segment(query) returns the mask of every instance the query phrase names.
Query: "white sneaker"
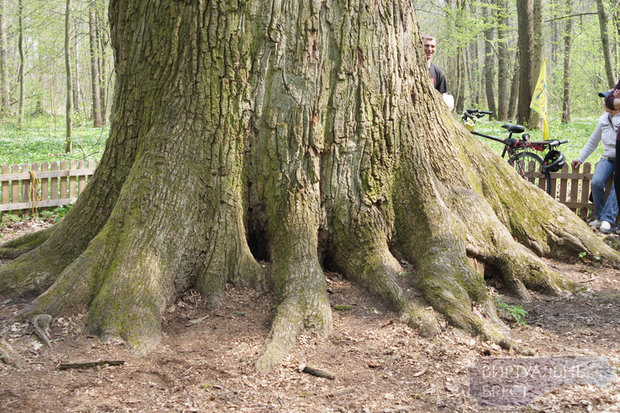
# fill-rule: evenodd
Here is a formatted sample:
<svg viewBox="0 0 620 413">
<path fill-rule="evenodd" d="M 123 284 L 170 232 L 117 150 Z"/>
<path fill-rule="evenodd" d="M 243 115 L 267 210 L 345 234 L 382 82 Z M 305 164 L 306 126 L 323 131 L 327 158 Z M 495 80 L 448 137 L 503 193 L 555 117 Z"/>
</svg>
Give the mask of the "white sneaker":
<svg viewBox="0 0 620 413">
<path fill-rule="evenodd" d="M 597 228 L 600 227 L 601 223 L 601 220 L 597 219 L 596 219 L 592 221 L 591 221 L 588 225 L 593 228 Z"/>
<path fill-rule="evenodd" d="M 611 223 L 610 223 L 606 221 L 602 221 L 600 225 L 600 231 L 605 233 L 610 231 L 611 227 Z"/>
</svg>

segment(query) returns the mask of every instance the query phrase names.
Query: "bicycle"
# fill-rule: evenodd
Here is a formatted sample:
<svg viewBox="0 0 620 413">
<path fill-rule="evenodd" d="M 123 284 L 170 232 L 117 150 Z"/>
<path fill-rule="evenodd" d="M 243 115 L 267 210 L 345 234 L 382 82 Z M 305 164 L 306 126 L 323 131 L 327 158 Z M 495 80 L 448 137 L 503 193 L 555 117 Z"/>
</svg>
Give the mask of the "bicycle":
<svg viewBox="0 0 620 413">
<path fill-rule="evenodd" d="M 516 124 L 505 124 L 501 126 L 509 132 L 508 138 L 502 139 L 481 133 L 473 130 L 476 120 L 486 115 L 492 115 L 492 111 L 482 111 L 475 109 L 467 109 L 463 112 L 462 120 L 466 127 L 472 134 L 502 143 L 504 147 L 502 154 L 503 159 L 508 154 L 508 163 L 515 168 L 521 177 L 538 186 L 545 189 L 550 196 L 552 187 L 550 173 L 559 171 L 565 165 L 565 156 L 556 148 L 560 145 L 568 142 L 568 140 L 531 141 L 523 126 Z M 532 150 L 542 152 L 549 150 L 543 159 Z M 523 134 L 518 138 L 512 138 L 513 134 Z M 534 168 L 530 165 L 534 163 Z"/>
</svg>

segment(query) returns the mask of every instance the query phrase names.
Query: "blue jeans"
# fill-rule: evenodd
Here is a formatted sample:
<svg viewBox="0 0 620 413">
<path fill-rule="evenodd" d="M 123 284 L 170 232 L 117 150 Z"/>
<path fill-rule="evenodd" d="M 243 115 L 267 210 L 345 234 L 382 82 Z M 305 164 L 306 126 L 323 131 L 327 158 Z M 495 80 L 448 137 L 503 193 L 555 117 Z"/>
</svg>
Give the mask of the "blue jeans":
<svg viewBox="0 0 620 413">
<path fill-rule="evenodd" d="M 610 161 L 602 158 L 596 165 L 591 184 L 592 196 L 595 209 L 595 218 L 615 224 L 618 212 L 618 204 L 615 191 L 615 186 L 612 185 L 611 191 L 608 197 L 606 197 L 605 192 L 606 183 L 614 171 L 615 165 L 615 161 Z"/>
</svg>

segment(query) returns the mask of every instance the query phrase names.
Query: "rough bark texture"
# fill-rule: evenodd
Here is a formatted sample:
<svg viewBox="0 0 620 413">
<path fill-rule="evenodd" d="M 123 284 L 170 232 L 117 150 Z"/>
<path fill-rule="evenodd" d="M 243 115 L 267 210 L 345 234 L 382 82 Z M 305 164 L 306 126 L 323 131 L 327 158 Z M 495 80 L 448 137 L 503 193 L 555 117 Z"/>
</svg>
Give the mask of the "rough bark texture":
<svg viewBox="0 0 620 413">
<path fill-rule="evenodd" d="M 159 341 L 161 312 L 184 290 L 195 287 L 216 306 L 227 282 L 243 287 L 272 287 L 280 300 L 271 332 L 256 366 L 265 371 L 280 361 L 305 327 L 327 334 L 333 326 L 323 273 L 325 267 L 338 270 L 392 304 L 404 322 L 429 336 L 437 330 L 436 312 L 443 314 L 454 326 L 514 348 L 487 295 L 484 276 L 471 265 L 503 279 L 516 295 L 527 300 L 529 288 L 558 294 L 575 288 L 542 262 L 540 256 L 559 257 L 584 251 L 618 265 L 620 256 L 600 241 L 576 215 L 518 177 L 514 170 L 459 126 L 430 85 L 410 2 L 362 1 L 349 6 L 335 1 L 295 2 L 200 2 L 114 0 L 109 5 L 118 83 L 111 133 L 104 157 L 85 193 L 62 222 L 49 233 L 14 242 L 1 253 L 29 250 L 0 271 L 0 292 L 5 295 L 40 293 L 22 316 L 86 310 L 89 330 L 104 337 L 120 335 L 138 351 L 147 351 Z M 409 277 L 424 299 L 415 299 L 400 288 L 395 278 L 405 272 L 395 254 L 415 266 Z M 270 259 L 272 271 L 266 275 L 256 259 Z"/>
<path fill-rule="evenodd" d="M 484 69 L 483 74 L 484 87 L 486 95 L 487 106 L 488 110 L 492 111 L 495 118 L 498 111 L 496 106 L 494 89 L 495 79 L 495 68 L 497 65 L 495 58 L 495 53 L 493 49 L 494 35 L 494 27 L 495 17 L 492 11 L 485 5 L 482 9 L 483 16 L 488 28 L 484 32 L 485 41 L 484 42 Z M 490 0 L 486 3 L 490 6 L 493 4 Z"/>
<path fill-rule="evenodd" d="M 563 36 L 564 41 L 563 58 L 563 100 L 562 117 L 561 119 L 562 123 L 571 123 L 571 90 L 570 79 L 572 64 L 572 51 L 571 53 L 572 46 L 573 24 L 572 19 L 567 19 L 565 25 Z M 566 9 L 569 14 L 572 12 L 572 0 L 566 0 L 565 5 Z"/>
<path fill-rule="evenodd" d="M 67 154 L 72 151 L 72 122 L 73 100 L 74 99 L 73 92 L 73 85 L 71 69 L 70 27 L 71 17 L 70 18 L 71 11 L 71 0 L 66 0 L 65 21 L 65 41 L 64 45 L 65 59 L 66 83 L 66 109 L 65 113 L 66 117 L 66 123 L 65 146 L 64 150 Z"/>
<path fill-rule="evenodd" d="M 519 71 L 519 92 L 517 110 L 517 123 L 524 125 L 529 124 L 530 118 L 530 104 L 535 81 L 534 76 L 534 35 L 533 26 L 534 14 L 532 0 L 517 0 L 518 28 Z"/>
<path fill-rule="evenodd" d="M 99 67 L 98 46 L 97 38 L 96 34 L 97 30 L 97 22 L 95 13 L 96 2 L 92 0 L 89 4 L 89 49 L 91 65 L 91 86 L 92 96 L 91 100 L 93 125 L 95 127 L 100 127 L 104 125 L 101 108 L 100 79 Z"/>
<path fill-rule="evenodd" d="M 496 15 L 498 23 L 497 28 L 497 35 L 498 71 L 497 104 L 498 108 L 497 117 L 500 120 L 509 120 L 508 109 L 510 97 L 510 86 L 512 78 L 509 70 L 510 64 L 510 53 L 508 45 L 509 15 L 508 8 L 508 4 L 506 0 L 496 0 Z"/>
<path fill-rule="evenodd" d="M 609 17 L 608 17 L 603 0 L 596 0 L 597 8 L 597 12 L 599 23 L 601 43 L 604 59 L 606 79 L 609 88 L 613 88 L 616 83 L 616 77 L 614 73 L 614 67 L 608 30 Z"/>
<path fill-rule="evenodd" d="M 8 47 L 6 27 L 5 0 L 0 0 L 0 90 L 2 106 L 0 114 L 4 116 L 9 112 L 10 100 L 9 78 L 8 65 Z"/>
</svg>

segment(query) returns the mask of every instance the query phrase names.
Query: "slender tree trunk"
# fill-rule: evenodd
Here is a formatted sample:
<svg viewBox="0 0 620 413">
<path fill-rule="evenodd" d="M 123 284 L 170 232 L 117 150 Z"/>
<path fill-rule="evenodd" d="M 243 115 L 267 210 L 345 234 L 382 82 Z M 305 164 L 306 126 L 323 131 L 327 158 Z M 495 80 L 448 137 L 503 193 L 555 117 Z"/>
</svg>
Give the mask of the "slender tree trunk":
<svg viewBox="0 0 620 413">
<path fill-rule="evenodd" d="M 533 37 L 534 41 L 533 56 L 533 79 L 532 88 L 530 96 L 532 96 L 535 89 L 543 59 L 544 39 L 543 26 L 544 4 L 544 0 L 533 0 Z M 543 117 L 538 112 L 531 110 L 528 124 L 531 127 L 535 127 L 541 130 L 543 129 Z"/>
<path fill-rule="evenodd" d="M 570 80 L 572 61 L 571 49 L 572 47 L 572 39 L 573 29 L 572 31 L 573 22 L 572 18 L 566 19 L 563 36 L 564 40 L 564 49 L 563 54 L 564 58 L 563 67 L 564 68 L 563 75 L 563 100 L 562 123 L 571 123 L 571 95 Z M 572 12 L 572 0 L 566 0 L 566 10 L 570 15 Z"/>
<path fill-rule="evenodd" d="M 517 115 L 517 108 L 519 100 L 519 94 L 520 88 L 519 84 L 520 78 L 521 73 L 519 67 L 520 58 L 520 54 L 518 50 L 517 50 L 515 58 L 514 68 L 512 78 L 510 90 L 510 96 L 507 115 L 508 119 L 514 119 Z"/>
<path fill-rule="evenodd" d="M 23 0 L 18 0 L 18 41 L 19 63 L 19 85 L 20 89 L 19 100 L 19 128 L 22 129 L 24 122 L 25 100 L 25 64 L 24 27 L 23 4 Z"/>
<path fill-rule="evenodd" d="M 517 0 L 518 28 L 519 64 L 519 90 L 517 110 L 517 122 L 525 125 L 529 123 L 530 119 L 530 104 L 534 85 L 534 56 L 533 7 L 532 0 Z"/>
<path fill-rule="evenodd" d="M 78 114 L 80 113 L 80 109 L 81 101 L 80 97 L 81 93 L 80 75 L 79 52 L 80 43 L 77 35 L 79 32 L 78 21 L 72 18 L 75 36 L 73 36 L 73 42 L 74 46 L 72 47 L 71 54 L 74 61 L 72 77 L 73 108 L 73 111 Z"/>
<path fill-rule="evenodd" d="M 10 92 L 9 83 L 8 60 L 8 53 L 5 10 L 5 0 L 0 0 L 0 85 L 1 101 L 0 116 L 4 116 L 10 112 Z"/>
<path fill-rule="evenodd" d="M 596 0 L 600 32 L 601 44 L 603 52 L 605 71 L 607 84 L 609 88 L 613 88 L 616 83 L 616 76 L 615 76 L 610 44 L 608 30 L 608 26 L 609 18 L 605 9 L 604 0 Z"/>
<path fill-rule="evenodd" d="M 497 115 L 497 109 L 495 101 L 495 94 L 494 90 L 495 80 L 495 69 L 496 65 L 495 54 L 493 49 L 494 35 L 494 23 L 493 14 L 485 5 L 482 8 L 484 19 L 488 26 L 484 33 L 485 37 L 485 42 L 484 75 L 484 82 L 488 109 L 494 113 L 495 118 Z M 493 4 L 493 0 L 489 0 L 487 3 L 489 6 Z"/>
<path fill-rule="evenodd" d="M 510 65 L 510 53 L 508 45 L 508 30 L 509 26 L 508 9 L 508 5 L 507 0 L 497 0 L 497 12 L 496 10 L 498 24 L 497 28 L 498 38 L 498 98 L 497 107 L 498 105 L 498 120 L 509 120 L 508 109 L 510 97 L 510 86 L 512 77 L 509 69 Z"/>
<path fill-rule="evenodd" d="M 99 64 L 96 32 L 95 9 L 95 1 L 93 0 L 89 3 L 89 37 L 91 72 L 92 108 L 93 127 L 99 127 L 103 126 L 102 110 L 101 112 L 102 105 L 100 95 L 100 84 Z"/>
<path fill-rule="evenodd" d="M 65 27 L 65 59 L 66 81 L 66 113 L 65 111 L 66 119 L 66 131 L 65 152 L 68 153 L 72 151 L 72 116 L 73 104 L 72 81 L 71 66 L 70 29 L 71 15 L 70 17 L 71 7 L 71 0 L 66 0 Z"/>
<path fill-rule="evenodd" d="M 108 80 L 107 49 L 109 41 L 104 28 L 107 25 L 104 18 L 97 9 L 95 31 L 97 43 L 96 43 L 99 50 L 99 81 L 98 81 L 100 92 L 100 100 L 101 104 L 100 107 L 103 124 L 107 124 L 108 120 Z"/>
</svg>

